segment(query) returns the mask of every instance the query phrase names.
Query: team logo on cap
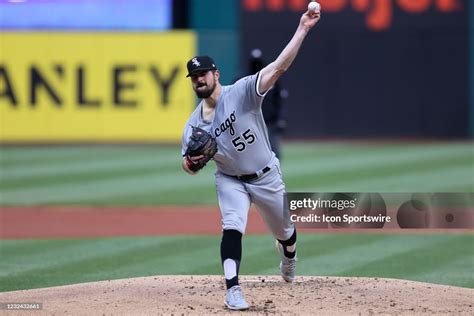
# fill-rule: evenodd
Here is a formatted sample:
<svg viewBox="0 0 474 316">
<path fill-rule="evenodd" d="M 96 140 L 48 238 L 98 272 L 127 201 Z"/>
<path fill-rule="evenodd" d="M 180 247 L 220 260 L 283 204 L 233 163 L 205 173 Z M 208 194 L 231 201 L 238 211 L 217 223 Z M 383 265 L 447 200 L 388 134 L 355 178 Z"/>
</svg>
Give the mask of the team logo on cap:
<svg viewBox="0 0 474 316">
<path fill-rule="evenodd" d="M 202 64 L 196 59 L 198 58 L 194 58 L 193 57 L 192 62 L 196 67 L 198 67 Z"/>
</svg>

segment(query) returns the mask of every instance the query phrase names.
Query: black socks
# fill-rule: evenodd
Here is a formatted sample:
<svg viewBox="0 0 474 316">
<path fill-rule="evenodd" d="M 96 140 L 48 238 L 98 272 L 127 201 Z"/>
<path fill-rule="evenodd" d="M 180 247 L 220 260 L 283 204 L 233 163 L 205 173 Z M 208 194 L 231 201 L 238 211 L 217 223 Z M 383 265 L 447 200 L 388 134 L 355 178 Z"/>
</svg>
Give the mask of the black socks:
<svg viewBox="0 0 474 316">
<path fill-rule="evenodd" d="M 284 247 L 282 247 L 284 252 L 285 257 L 292 259 L 295 257 L 296 253 L 296 244 L 297 236 L 296 229 L 295 229 L 293 234 L 292 235 L 289 239 L 284 241 L 280 240 L 277 241 Z"/>
<path fill-rule="evenodd" d="M 242 254 L 242 246 L 241 242 L 242 238 L 242 234 L 236 230 L 224 230 L 223 233 L 220 250 L 221 254 L 221 259 L 224 271 L 226 281 L 226 285 L 227 289 L 239 284 L 238 279 L 239 268 Z"/>
</svg>

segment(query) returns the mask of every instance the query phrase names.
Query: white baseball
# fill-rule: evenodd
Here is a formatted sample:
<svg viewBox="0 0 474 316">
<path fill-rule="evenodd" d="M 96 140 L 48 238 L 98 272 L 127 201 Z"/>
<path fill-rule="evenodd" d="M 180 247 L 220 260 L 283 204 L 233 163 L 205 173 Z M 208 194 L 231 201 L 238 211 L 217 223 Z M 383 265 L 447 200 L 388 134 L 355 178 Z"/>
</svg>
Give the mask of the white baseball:
<svg viewBox="0 0 474 316">
<path fill-rule="evenodd" d="M 314 1 L 310 2 L 309 2 L 308 6 L 308 10 L 316 12 L 320 10 L 321 7 L 319 3 Z"/>
</svg>

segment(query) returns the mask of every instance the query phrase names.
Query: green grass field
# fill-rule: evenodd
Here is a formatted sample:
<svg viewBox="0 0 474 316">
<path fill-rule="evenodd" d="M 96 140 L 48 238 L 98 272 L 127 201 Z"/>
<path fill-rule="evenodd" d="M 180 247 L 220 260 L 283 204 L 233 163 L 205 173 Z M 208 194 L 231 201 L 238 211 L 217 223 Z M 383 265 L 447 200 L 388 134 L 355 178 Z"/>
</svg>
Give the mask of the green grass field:
<svg viewBox="0 0 474 316">
<path fill-rule="evenodd" d="M 197 204 L 214 205 L 216 201 L 213 178 L 214 166 L 208 167 L 198 176 L 192 177 L 185 174 L 181 169 L 180 163 L 181 159 L 180 148 L 176 146 L 83 146 L 79 147 L 27 148 L 4 147 L 0 149 L 0 204 L 6 205 L 76 204 L 135 205 L 175 204 L 192 205 Z M 387 144 L 341 143 L 325 143 L 289 144 L 284 147 L 282 167 L 288 191 L 301 192 L 335 191 L 362 192 L 474 192 L 474 146 L 469 143 L 439 144 Z"/>
<path fill-rule="evenodd" d="M 2 258 L 0 265 L 0 291 L 43 287 L 91 281 L 144 276 L 176 274 L 222 274 L 219 256 L 219 244 L 220 240 L 218 236 L 187 236 L 163 237 L 134 237 L 63 240 L 1 240 Z M 473 235 L 463 234 L 434 235 L 430 234 L 404 235 L 369 234 L 300 234 L 298 245 L 300 256 L 298 264 L 298 273 L 303 275 L 334 276 L 365 276 L 398 278 L 474 288 L 474 270 Z M 277 267 L 279 260 L 272 238 L 268 236 L 249 235 L 244 238 L 244 249 L 241 273 L 264 275 L 278 274 Z"/>
<path fill-rule="evenodd" d="M 179 146 L 116 146 L 0 147 L 0 205 L 216 205 L 213 177 L 214 167 L 209 167 L 196 177 L 187 176 L 180 168 L 181 155 Z M 453 143 L 373 144 L 346 142 L 326 143 L 291 143 L 284 146 L 282 167 L 288 192 L 321 192 L 325 191 L 352 192 L 474 192 L 474 146 L 470 143 Z M 0 291 L 42 287 L 99 280 L 161 274 L 221 274 L 218 236 L 181 236 L 177 237 L 157 236 L 159 237 L 46 240 L 0 240 Z M 474 287 L 474 234 L 431 234 L 421 233 L 410 235 L 377 234 L 300 234 L 299 243 L 300 259 L 298 267 L 299 274 L 312 275 L 360 276 L 390 277 L 469 287 Z M 244 240 L 244 260 L 241 267 L 242 274 L 276 274 L 278 258 L 271 237 L 267 236 L 246 236 Z"/>
</svg>

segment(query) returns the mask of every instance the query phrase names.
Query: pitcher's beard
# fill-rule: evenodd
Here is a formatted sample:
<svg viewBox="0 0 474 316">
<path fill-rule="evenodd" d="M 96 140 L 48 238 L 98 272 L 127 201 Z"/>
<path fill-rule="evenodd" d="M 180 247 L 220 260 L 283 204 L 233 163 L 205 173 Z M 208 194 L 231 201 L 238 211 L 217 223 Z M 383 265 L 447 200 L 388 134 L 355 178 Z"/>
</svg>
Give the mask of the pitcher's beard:
<svg viewBox="0 0 474 316">
<path fill-rule="evenodd" d="M 195 92 L 198 97 L 204 99 L 210 97 L 214 91 L 216 86 L 216 84 L 215 84 L 211 87 L 206 87 L 206 89 L 202 90 L 198 90 L 198 88 L 195 89 Z"/>
</svg>

